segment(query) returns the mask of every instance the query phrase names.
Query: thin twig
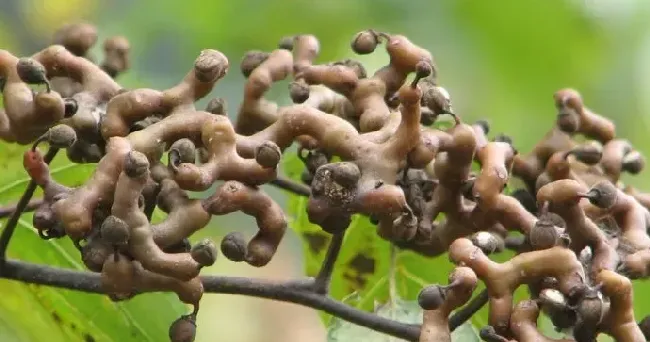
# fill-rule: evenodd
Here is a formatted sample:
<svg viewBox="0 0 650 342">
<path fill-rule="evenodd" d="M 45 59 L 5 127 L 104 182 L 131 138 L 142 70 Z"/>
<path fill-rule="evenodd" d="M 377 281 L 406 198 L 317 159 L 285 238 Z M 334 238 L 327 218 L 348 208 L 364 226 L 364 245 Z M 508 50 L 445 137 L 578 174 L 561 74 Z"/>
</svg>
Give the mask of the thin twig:
<svg viewBox="0 0 650 342">
<path fill-rule="evenodd" d="M 8 220 L 6 225 L 0 236 L 0 260 L 5 260 L 6 256 L 6 251 L 8 247 L 10 240 L 12 237 L 16 227 L 19 219 L 25 207 L 26 207 L 34 193 L 38 185 L 31 179 L 15 208 Z"/>
<path fill-rule="evenodd" d="M 454 331 L 457 328 L 463 324 L 468 320 L 488 302 L 489 298 L 487 289 L 483 289 L 476 297 L 472 298 L 470 302 L 460 309 L 449 318 L 449 327 L 450 331 Z"/>
<path fill-rule="evenodd" d="M 395 319 L 396 310 L 397 306 L 398 294 L 396 281 L 397 269 L 397 257 L 398 253 L 397 248 L 394 244 L 390 243 L 390 255 L 389 276 L 388 283 L 389 291 L 389 295 L 388 304 L 390 308 L 389 314 L 389 318 L 393 320 Z M 394 340 L 389 337 L 388 341 L 393 342 Z"/>
<path fill-rule="evenodd" d="M 409 341 L 417 341 L 420 333 L 420 325 L 407 324 L 381 317 L 374 314 L 360 310 L 337 301 L 329 297 L 293 285 L 295 281 L 291 282 L 289 287 L 285 282 L 273 282 L 259 279 L 240 277 L 214 276 L 201 276 L 206 293 L 236 294 L 294 303 L 323 311 L 355 324 L 383 333 Z M 23 282 L 49 286 L 91 293 L 102 294 L 100 274 L 57 268 L 10 259 L 6 261 L 5 266 L 0 277 Z"/>
<path fill-rule="evenodd" d="M 390 244 L 390 255 L 389 276 L 388 280 L 389 298 L 389 304 L 391 308 L 391 313 L 394 312 L 394 308 L 396 307 L 396 301 L 398 298 L 398 294 L 396 282 L 397 264 L 397 248 L 394 244 Z"/>
<path fill-rule="evenodd" d="M 9 218 L 1 235 L 0 236 L 0 261 L 4 261 L 6 258 L 6 252 L 10 241 L 12 237 L 19 219 L 23 211 L 30 201 L 36 189 L 37 185 L 32 179 L 30 181 L 17 204 L 15 209 Z M 43 159 L 46 164 L 49 164 L 54 158 L 58 152 L 59 148 L 49 148 Z"/>
<path fill-rule="evenodd" d="M 36 198 L 38 199 L 33 199 L 29 201 L 23 212 L 30 212 L 34 210 L 40 206 L 43 202 L 43 198 Z M 0 207 L 0 219 L 10 216 L 16 209 L 17 208 L 17 204 L 13 204 L 13 205 L 6 206 L 4 207 Z"/>
<path fill-rule="evenodd" d="M 329 245 L 327 253 L 320 270 L 314 281 L 314 292 L 324 295 L 328 293 L 332 275 L 336 261 L 340 253 L 345 233 L 341 232 L 333 235 Z"/>
<path fill-rule="evenodd" d="M 276 177 L 278 178 L 268 183 L 298 195 L 305 196 L 310 196 L 311 192 L 310 187 L 306 185 L 299 183 L 287 178 L 281 177 Z"/>
</svg>

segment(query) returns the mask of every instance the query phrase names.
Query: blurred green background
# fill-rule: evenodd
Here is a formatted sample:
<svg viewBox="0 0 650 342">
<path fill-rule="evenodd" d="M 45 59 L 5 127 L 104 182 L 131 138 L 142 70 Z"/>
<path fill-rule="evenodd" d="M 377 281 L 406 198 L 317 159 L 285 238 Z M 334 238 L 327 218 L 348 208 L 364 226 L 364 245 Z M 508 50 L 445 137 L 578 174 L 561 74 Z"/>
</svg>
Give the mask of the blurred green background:
<svg viewBox="0 0 650 342">
<path fill-rule="evenodd" d="M 582 93 L 588 106 L 616 121 L 619 135 L 627 138 L 646 156 L 650 155 L 648 128 L 650 103 L 650 2 L 643 0 L 507 0 L 500 1 L 438 0 L 369 0 L 365 1 L 261 0 L 215 1 L 105 0 L 0 0 L 0 47 L 21 55 L 28 55 L 47 45 L 54 30 L 64 23 L 85 20 L 97 24 L 100 39 L 117 34 L 126 36 L 131 42 L 132 69 L 118 80 L 126 88 L 147 87 L 165 89 L 182 78 L 202 48 L 217 48 L 229 57 L 231 66 L 229 75 L 216 86 L 212 95 L 227 98 L 231 116 L 240 102 L 244 79 L 238 71 L 238 62 L 245 51 L 251 49 L 272 50 L 282 36 L 299 33 L 313 33 L 321 40 L 322 53 L 319 61 L 353 57 L 363 61 L 370 71 L 388 62 L 382 51 L 359 59 L 349 50 L 349 41 L 357 31 L 369 28 L 406 35 L 414 42 L 430 50 L 436 59 L 442 84 L 452 95 L 456 112 L 468 120 L 487 118 L 494 133 L 504 132 L 511 136 L 520 151 L 528 151 L 554 121 L 553 92 L 561 87 L 575 87 Z M 199 319 L 199 341 L 320 341 L 326 339 L 317 315 L 308 309 L 240 297 L 214 295 L 205 297 Z M 291 278 L 303 273 L 302 248 L 298 238 L 290 233 L 277 258 L 265 269 L 257 270 L 220 260 L 211 272 L 280 278 Z M 213 229 L 203 234 L 218 236 L 235 228 L 252 233 L 253 219 L 240 215 L 216 218 Z M 650 313 L 650 291 L 641 283 L 636 286 L 637 314 L 642 317 Z M 650 177 L 623 178 L 626 182 L 650 191 Z M 271 94 L 281 103 L 289 103 L 285 85 L 278 85 Z M 283 193 L 269 189 L 282 203 L 286 203 Z M 100 44 L 96 44 L 95 55 L 101 56 Z"/>
</svg>

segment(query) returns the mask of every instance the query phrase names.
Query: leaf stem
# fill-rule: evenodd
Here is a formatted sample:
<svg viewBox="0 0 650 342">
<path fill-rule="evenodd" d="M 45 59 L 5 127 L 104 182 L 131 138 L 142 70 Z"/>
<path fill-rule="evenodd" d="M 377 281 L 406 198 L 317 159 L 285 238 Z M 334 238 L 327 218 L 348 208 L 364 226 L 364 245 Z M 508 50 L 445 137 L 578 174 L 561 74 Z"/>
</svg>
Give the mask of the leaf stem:
<svg viewBox="0 0 650 342">
<path fill-rule="evenodd" d="M 0 236 L 0 262 L 4 263 L 6 259 L 6 254 L 9 243 L 12 237 L 20 217 L 23 212 L 28 205 L 37 187 L 36 183 L 31 179 L 16 206 L 15 209 L 10 216 L 2 233 Z M 58 152 L 59 149 L 50 147 L 43 159 L 46 164 L 49 164 L 54 158 Z"/>
<path fill-rule="evenodd" d="M 388 304 L 390 309 L 389 312 L 389 317 L 391 320 L 395 320 L 395 311 L 397 307 L 398 294 L 396 282 L 397 272 L 398 272 L 397 259 L 398 251 L 396 246 L 391 243 L 390 246 L 390 255 L 389 274 L 388 279 L 389 295 L 389 299 Z M 394 341 L 392 337 L 389 337 L 388 341 L 392 342 Z"/>
<path fill-rule="evenodd" d="M 471 301 L 455 313 L 449 318 L 449 325 L 450 331 L 454 331 L 457 328 L 463 324 L 468 320 L 488 302 L 489 298 L 487 289 L 483 289 L 477 296 L 471 299 Z"/>
<path fill-rule="evenodd" d="M 397 247 L 391 243 L 390 248 L 390 256 L 389 275 L 388 279 L 389 293 L 389 304 L 391 308 L 391 313 L 396 306 L 396 300 L 398 299 L 398 295 L 396 282 L 397 270 Z"/>
<path fill-rule="evenodd" d="M 317 293 L 325 295 L 329 292 L 329 286 L 336 261 L 340 253 L 345 233 L 341 232 L 333 235 L 329 245 L 327 253 L 320 270 L 315 279 L 313 290 Z"/>
</svg>

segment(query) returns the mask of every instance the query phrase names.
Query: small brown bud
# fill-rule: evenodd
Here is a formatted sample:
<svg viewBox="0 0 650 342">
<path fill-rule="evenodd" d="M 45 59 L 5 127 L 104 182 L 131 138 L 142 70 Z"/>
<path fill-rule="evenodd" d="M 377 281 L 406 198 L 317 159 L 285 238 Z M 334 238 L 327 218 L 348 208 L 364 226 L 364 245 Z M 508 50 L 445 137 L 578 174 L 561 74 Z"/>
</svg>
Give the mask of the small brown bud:
<svg viewBox="0 0 650 342">
<path fill-rule="evenodd" d="M 128 41 L 125 37 L 121 36 L 115 36 L 108 39 L 104 41 L 103 47 L 104 51 L 109 52 L 115 52 L 121 55 L 125 55 L 130 49 L 130 45 Z"/>
<path fill-rule="evenodd" d="M 77 56 L 84 56 L 92 46 L 96 43 L 98 35 L 97 34 L 97 30 L 95 26 L 85 22 L 77 22 L 64 25 L 55 32 L 53 40 L 53 43 L 62 45 L 73 54 Z"/>
<path fill-rule="evenodd" d="M 379 43 L 377 36 L 373 32 L 366 30 L 367 31 L 362 31 L 356 34 L 351 44 L 351 47 L 354 52 L 361 55 L 373 53 Z"/>
<path fill-rule="evenodd" d="M 605 209 L 611 208 L 616 202 L 618 194 L 618 190 L 614 184 L 608 181 L 601 181 L 592 187 L 586 196 L 592 204 L 600 208 Z"/>
<path fill-rule="evenodd" d="M 107 242 L 113 245 L 119 246 L 120 245 L 125 245 L 128 241 L 130 237 L 130 229 L 127 223 L 121 219 L 115 216 L 111 215 L 106 218 L 102 224 L 100 228 L 100 234 L 102 238 Z"/>
<path fill-rule="evenodd" d="M 264 143 L 258 146 L 255 150 L 255 158 L 258 164 L 266 168 L 276 168 L 281 158 L 281 151 L 279 147 L 273 142 L 269 141 L 265 141 Z"/>
<path fill-rule="evenodd" d="M 143 153 L 133 150 L 125 155 L 124 166 L 124 171 L 127 176 L 131 178 L 138 178 L 146 175 L 149 169 L 149 162 L 147 158 Z"/>
<path fill-rule="evenodd" d="M 424 288 L 419 293 L 417 298 L 419 306 L 424 310 L 436 310 L 444 303 L 446 295 L 444 290 L 441 286 L 437 285 L 432 285 Z"/>
<path fill-rule="evenodd" d="M 172 323 L 169 330 L 169 337 L 172 342 L 192 342 L 195 340 L 196 330 L 196 318 L 192 315 L 188 315 L 186 316 L 182 316 Z"/>
<path fill-rule="evenodd" d="M 471 236 L 471 240 L 474 245 L 478 247 L 487 255 L 498 252 L 502 251 L 504 248 L 504 241 L 498 238 L 494 235 L 490 233 L 485 231 L 481 231 L 476 233 Z"/>
<path fill-rule="evenodd" d="M 293 50 L 295 36 L 286 36 L 281 38 L 278 44 L 278 48 L 280 49 L 289 50 L 289 51 Z"/>
<path fill-rule="evenodd" d="M 418 78 L 424 78 L 432 74 L 433 70 L 432 66 L 429 62 L 425 61 L 421 61 L 416 64 L 415 69 L 416 74 Z"/>
<path fill-rule="evenodd" d="M 304 103 L 308 99 L 310 95 L 310 91 L 309 87 L 305 82 L 301 81 L 295 81 L 290 83 L 289 88 L 291 98 L 294 103 L 299 104 Z"/>
<path fill-rule="evenodd" d="M 238 232 L 231 232 L 225 236 L 222 240 L 220 248 L 223 255 L 228 259 L 235 262 L 240 262 L 245 260 L 247 252 L 247 244 L 244 237 L 242 233 Z"/>
<path fill-rule="evenodd" d="M 198 243 L 193 246 L 190 253 L 193 259 L 203 266 L 212 266 L 216 262 L 217 256 L 217 250 L 215 245 L 212 241 L 208 239 L 204 239 Z"/>
<path fill-rule="evenodd" d="M 196 148 L 194 143 L 190 139 L 184 138 L 176 141 L 171 145 L 170 150 L 170 154 L 173 150 L 176 155 L 177 159 L 175 162 L 180 163 L 194 163 L 196 160 Z"/>
<path fill-rule="evenodd" d="M 602 296 L 599 291 L 592 290 L 588 290 L 588 294 L 580 300 L 576 308 L 576 312 L 581 322 L 586 325 L 594 327 L 601 323 L 604 316 L 604 310 L 606 310 L 605 304 Z"/>
<path fill-rule="evenodd" d="M 194 70 L 196 78 L 201 82 L 211 82 L 224 76 L 228 72 L 229 64 L 227 57 L 217 50 L 207 49 L 202 51 L 195 61 L 194 64 Z"/>
<path fill-rule="evenodd" d="M 431 109 L 437 115 L 441 114 L 445 114 L 452 113 L 452 105 L 450 95 L 445 88 L 439 86 L 435 86 L 428 89 L 424 92 L 422 99 L 422 104 L 427 107 Z"/>
<path fill-rule="evenodd" d="M 577 131 L 579 127 L 579 120 L 576 114 L 570 113 L 560 113 L 557 117 L 556 122 L 557 126 L 563 131 L 569 133 L 573 133 Z"/>
<path fill-rule="evenodd" d="M 103 267 L 104 263 L 109 256 L 113 254 L 115 248 L 105 243 L 88 243 L 81 248 L 81 254 L 82 260 L 85 266 L 90 270 L 94 272 L 101 272 Z"/>
<path fill-rule="evenodd" d="M 249 77 L 252 72 L 256 68 L 261 64 L 269 57 L 270 53 L 254 50 L 252 51 L 248 51 L 243 57 L 240 65 L 240 69 L 244 77 Z"/>
<path fill-rule="evenodd" d="M 321 168 L 325 168 L 331 170 L 332 174 L 332 179 L 337 183 L 347 188 L 351 188 L 356 187 L 357 183 L 361 176 L 361 172 L 359 168 L 355 163 L 351 162 L 340 162 L 338 163 L 326 164 Z"/>
<path fill-rule="evenodd" d="M 532 228 L 529 233 L 528 239 L 531 246 L 536 250 L 548 249 L 556 245 L 558 238 L 559 234 L 556 228 L 552 223 L 547 220 L 540 218 L 535 224 Z"/>
<path fill-rule="evenodd" d="M 633 151 L 627 154 L 626 154 L 622 161 L 623 163 L 622 169 L 627 172 L 633 174 L 637 174 L 641 172 L 644 168 L 645 164 L 645 158 L 637 151 Z"/>
<path fill-rule="evenodd" d="M 47 131 L 46 136 L 48 142 L 52 147 L 59 148 L 67 148 L 72 146 L 76 142 L 77 136 L 75 130 L 71 127 L 62 123 L 51 128 Z"/>
<path fill-rule="evenodd" d="M 65 98 L 64 101 L 64 116 L 67 118 L 72 117 L 78 110 L 78 104 L 76 100 L 72 98 Z"/>
<path fill-rule="evenodd" d="M 46 69 L 41 63 L 34 59 L 30 58 L 20 58 L 18 61 L 16 66 L 18 75 L 22 81 L 28 84 L 41 84 L 49 82 L 46 77 Z"/>
<path fill-rule="evenodd" d="M 216 97 L 211 100 L 210 101 L 207 105 L 205 111 L 217 115 L 226 115 L 227 109 L 227 105 L 226 100 L 220 97 Z"/>
<path fill-rule="evenodd" d="M 591 165 L 596 164 L 601 161 L 602 155 L 602 145 L 595 141 L 588 144 L 578 147 L 570 152 L 576 157 L 576 159 L 583 163 Z"/>
</svg>

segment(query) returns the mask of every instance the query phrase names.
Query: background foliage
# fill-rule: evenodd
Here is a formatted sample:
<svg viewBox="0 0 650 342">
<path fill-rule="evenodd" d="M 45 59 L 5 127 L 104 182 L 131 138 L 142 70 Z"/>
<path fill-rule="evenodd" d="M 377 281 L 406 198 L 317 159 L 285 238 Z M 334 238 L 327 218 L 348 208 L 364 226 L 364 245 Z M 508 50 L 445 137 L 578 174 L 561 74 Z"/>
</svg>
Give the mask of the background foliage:
<svg viewBox="0 0 650 342">
<path fill-rule="evenodd" d="M 201 48 L 217 48 L 231 59 L 231 71 L 213 92 L 228 99 L 231 116 L 240 102 L 243 79 L 237 69 L 239 59 L 247 49 L 271 50 L 283 35 L 307 32 L 318 36 L 322 45 L 321 60 L 350 57 L 349 40 L 355 32 L 369 27 L 404 34 L 433 52 L 441 73 L 441 80 L 453 96 L 456 111 L 469 120 L 488 118 L 494 131 L 510 134 L 521 152 L 528 150 L 544 133 L 553 120 L 552 91 L 567 86 L 579 88 L 591 108 L 616 120 L 620 134 L 628 138 L 645 156 L 650 156 L 648 125 L 650 106 L 650 23 L 645 19 L 650 13 L 650 3 L 642 0 L 561 0 L 527 1 L 414 0 L 410 1 L 374 0 L 359 1 L 259 0 L 221 1 L 87 0 L 1 0 L 0 5 L 0 48 L 27 55 L 46 45 L 52 32 L 64 22 L 86 19 L 99 25 L 100 39 L 117 33 L 127 36 L 132 43 L 133 69 L 119 80 L 126 88 L 147 87 L 163 89 L 180 80 Z M 0 281 L 0 336 L 6 341 L 164 341 L 169 322 L 184 310 L 171 295 L 146 295 L 127 303 L 115 304 L 102 297 Z M 429 260 L 407 252 L 398 252 L 391 269 L 391 246 L 377 238 L 366 219 L 356 218 L 347 236 L 334 280 L 333 295 L 353 305 L 369 309 L 382 308 L 393 288 L 392 307 L 408 306 L 423 284 L 444 282 L 451 267 L 444 256 Z M 289 305 L 212 295 L 203 299 L 197 341 L 212 341 L 217 337 L 233 341 L 320 341 L 326 338 L 315 312 Z M 291 214 L 294 233 L 284 243 L 278 257 L 266 269 L 256 270 L 221 260 L 208 272 L 285 278 L 314 273 L 329 239 L 304 217 L 304 199 L 289 197 L 273 189 L 269 189 Z M 66 242 L 41 242 L 30 227 L 31 217 L 24 216 L 10 251 L 11 257 L 79 269 L 78 253 Z M 0 205 L 15 202 L 25 184 L 20 158 L 21 148 L 0 144 Z M 215 218 L 211 227 L 200 234 L 216 238 L 237 228 L 251 235 L 254 221 L 242 215 Z M 91 172 L 88 166 L 69 166 L 64 157 L 55 160 L 56 178 L 68 185 L 78 183 Z M 650 313 L 650 292 L 644 283 L 636 283 L 636 312 L 641 317 Z M 385 56 L 379 53 L 361 58 L 371 71 L 386 62 Z M 623 180 L 648 191 L 650 178 L 642 176 Z M 287 174 L 296 176 L 298 165 L 290 157 L 283 166 Z M 286 103 L 286 87 L 279 85 L 271 94 Z M 474 325 L 485 324 L 484 312 L 474 318 Z M 342 323 L 321 317 L 339 330 Z M 328 336 L 336 342 L 336 328 Z"/>
</svg>

